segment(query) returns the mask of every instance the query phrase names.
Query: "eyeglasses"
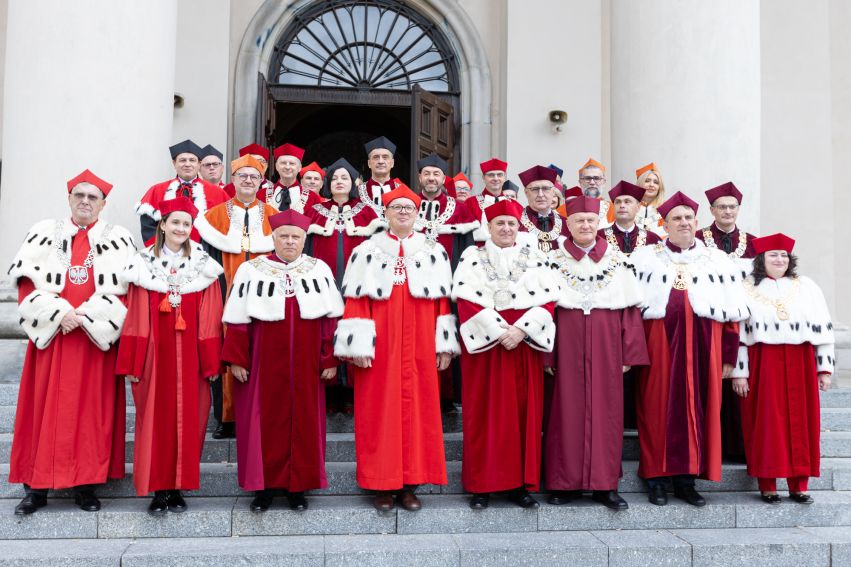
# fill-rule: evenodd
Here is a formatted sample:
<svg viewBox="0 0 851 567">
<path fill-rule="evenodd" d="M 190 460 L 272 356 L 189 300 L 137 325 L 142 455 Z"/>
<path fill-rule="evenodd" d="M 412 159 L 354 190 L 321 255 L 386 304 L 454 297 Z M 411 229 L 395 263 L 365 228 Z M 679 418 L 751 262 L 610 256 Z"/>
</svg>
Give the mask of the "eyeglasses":
<svg viewBox="0 0 851 567">
<path fill-rule="evenodd" d="M 722 211 L 734 211 L 739 208 L 739 204 L 729 204 L 727 205 L 714 205 L 711 207 Z"/>
<path fill-rule="evenodd" d="M 540 194 L 552 192 L 555 186 L 540 186 L 536 187 L 527 187 L 527 190 L 532 193 L 542 193 Z"/>
<path fill-rule="evenodd" d="M 210 162 L 208 163 L 202 163 L 201 165 L 202 167 L 213 168 L 219 167 L 223 165 L 223 163 L 221 162 Z"/>
<path fill-rule="evenodd" d="M 241 181 L 249 180 L 253 182 L 257 182 L 261 179 L 261 175 L 256 174 L 239 173 L 234 176 Z"/>
<path fill-rule="evenodd" d="M 412 205 L 391 205 L 386 208 L 395 212 L 413 213 L 416 209 L 416 207 Z"/>
<path fill-rule="evenodd" d="M 589 182 L 599 183 L 603 181 L 605 177 L 599 176 L 582 176 L 584 177 L 579 178 L 584 181 Z"/>
<path fill-rule="evenodd" d="M 75 201 L 87 201 L 93 203 L 97 202 L 102 199 L 100 196 L 81 193 L 72 193 L 71 196 Z"/>
</svg>

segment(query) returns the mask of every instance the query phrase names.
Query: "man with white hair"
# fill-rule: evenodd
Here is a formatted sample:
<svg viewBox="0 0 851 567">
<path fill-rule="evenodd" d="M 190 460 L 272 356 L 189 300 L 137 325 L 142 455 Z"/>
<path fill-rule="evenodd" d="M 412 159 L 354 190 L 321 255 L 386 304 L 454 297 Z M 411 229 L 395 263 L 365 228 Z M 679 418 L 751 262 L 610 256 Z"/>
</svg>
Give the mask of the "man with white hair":
<svg viewBox="0 0 851 567">
<path fill-rule="evenodd" d="M 125 398 L 123 379 L 116 377 L 117 342 L 127 311 L 120 297 L 126 294 L 127 287 L 118 277 L 135 252 L 133 238 L 125 228 L 107 223 L 99 217 L 112 186 L 87 169 L 67 183 L 70 218 L 43 220 L 32 226 L 7 273 L 18 287 L 20 323 L 29 340 L 20 384 L 11 453 L 9 482 L 24 484 L 27 495 L 14 510 L 16 515 L 29 515 L 47 504 L 47 490 L 74 487 L 76 504 L 87 512 L 101 509 L 92 486 L 124 476 Z"/>
</svg>

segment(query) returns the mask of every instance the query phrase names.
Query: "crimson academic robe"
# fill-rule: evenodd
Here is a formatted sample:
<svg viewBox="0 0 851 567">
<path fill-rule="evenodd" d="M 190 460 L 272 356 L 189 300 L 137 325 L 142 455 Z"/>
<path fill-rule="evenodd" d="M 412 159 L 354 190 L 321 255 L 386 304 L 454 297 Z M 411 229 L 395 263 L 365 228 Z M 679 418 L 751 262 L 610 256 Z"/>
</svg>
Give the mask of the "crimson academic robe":
<svg viewBox="0 0 851 567">
<path fill-rule="evenodd" d="M 464 378 L 462 383 L 464 436 L 463 445 L 462 480 L 465 490 L 475 493 L 487 493 L 521 488 L 536 491 L 540 483 L 541 457 L 541 432 L 544 404 L 543 379 L 543 353 L 552 350 L 555 330 L 551 317 L 558 286 L 542 252 L 529 246 L 517 245 L 501 249 L 488 239 L 482 248 L 471 246 L 465 250 L 454 275 L 453 298 L 457 300 L 463 343 L 461 365 Z M 508 275 L 520 257 L 526 270 L 509 286 L 513 295 L 507 305 L 500 302 L 497 310 L 495 298 L 502 288 L 498 282 L 509 282 Z M 527 332 L 527 338 L 513 350 L 506 350 L 497 340 L 504 332 L 503 323 Z M 488 259 L 502 279 L 490 280 L 483 265 L 483 257 Z"/>
<path fill-rule="evenodd" d="M 436 352 L 460 353 L 455 328 L 455 317 L 451 315 L 448 297 L 451 285 L 450 259 L 441 246 L 419 233 L 412 233 L 402 242 L 382 231 L 356 247 L 349 261 L 343 284 L 343 294 L 346 298 L 345 311 L 334 338 L 334 353 L 339 358 L 350 359 L 361 356 L 373 358 L 369 368 L 353 368 L 355 388 L 355 433 L 358 483 L 362 488 L 376 490 L 396 490 L 406 485 L 429 484 L 441 485 L 447 482 L 436 363 Z"/>
<path fill-rule="evenodd" d="M 160 204 L 177 196 L 186 196 L 192 200 L 200 214 L 229 199 L 228 194 L 221 188 L 198 177 L 188 182 L 178 177 L 156 184 L 149 188 L 135 207 L 135 212 L 140 218 L 142 239 L 146 245 L 152 245 L 155 240 L 157 225 L 161 219 Z M 193 227 L 191 234 L 192 241 L 201 242 L 199 232 Z"/>
<path fill-rule="evenodd" d="M 752 271 L 752 259 L 757 255 L 753 245 L 754 236 L 741 230 L 737 227 L 730 233 L 723 233 L 714 222 L 709 226 L 697 231 L 696 238 L 700 240 L 710 248 L 717 248 L 728 255 L 737 265 L 741 266 L 744 277 Z M 724 455 L 730 458 L 741 460 L 745 458 L 745 450 L 742 432 L 743 427 L 740 409 L 741 399 L 732 391 L 732 381 L 725 381 L 722 385 L 721 422 L 722 438 L 722 450 Z"/>
<path fill-rule="evenodd" d="M 745 281 L 751 315 L 741 326 L 741 343 L 739 358 L 732 377 L 748 377 L 749 393 L 742 400 L 742 423 L 749 475 L 759 478 L 782 478 L 820 476 L 820 412 L 817 374 L 834 372 L 834 343 L 833 326 L 822 292 L 811 279 L 801 276 L 797 278 L 764 279 L 755 287 L 752 277 Z M 780 318 L 775 305 L 758 300 L 780 300 L 784 308 L 784 318 Z"/>
<path fill-rule="evenodd" d="M 642 299 L 639 285 L 623 254 L 609 247 L 604 239 L 598 236 L 594 247 L 586 254 L 570 240 L 560 240 L 558 249 L 550 253 L 550 262 L 562 277 L 560 295 L 556 315 L 556 341 L 551 364 L 556 370 L 544 436 L 545 485 L 551 490 L 616 490 L 621 472 L 623 432 L 623 366 L 645 365 L 649 362 L 641 317 L 638 307 Z"/>
<path fill-rule="evenodd" d="M 308 232 L 310 243 L 311 255 L 322 260 L 330 267 L 339 289 L 342 285 L 343 275 L 349 258 L 354 248 L 385 225 L 372 208 L 355 198 L 347 202 L 340 208 L 332 201 L 314 204 L 305 214 L 311 218 L 311 224 Z"/>
<path fill-rule="evenodd" d="M 637 397 L 637 416 L 641 456 L 638 474 L 643 478 L 690 474 L 719 482 L 721 475 L 720 416 L 722 364 L 735 364 L 737 347 L 738 322 L 748 314 L 738 268 L 720 251 L 708 249 L 699 241 L 686 251 L 667 242 L 640 248 L 629 258 L 636 268 L 645 298 L 642 307 L 650 362 L 639 378 Z M 674 281 L 686 289 L 675 289 Z"/>
<path fill-rule="evenodd" d="M 521 218 L 520 227 L 520 232 L 529 233 L 537 246 L 545 253 L 547 253 L 556 247 L 556 242 L 559 237 L 570 237 L 567 227 L 566 219 L 551 210 L 548 214 L 545 222 L 534 210 L 527 206 L 524 210 Z"/>
<path fill-rule="evenodd" d="M 414 229 L 434 238 L 442 245 L 451 259 L 453 268 L 457 263 L 458 258 L 466 246 L 473 243 L 464 237 L 479 226 L 478 221 L 466 206 L 441 191 L 434 200 L 422 199 Z"/>
<path fill-rule="evenodd" d="M 323 261 L 303 255 L 293 262 L 285 263 L 273 254 L 247 262 L 237 272 L 234 289 L 226 306 L 224 320 L 228 325 L 222 356 L 224 362 L 246 368 L 249 372 L 247 382 L 236 381 L 234 387 L 239 485 L 243 490 L 285 489 L 296 492 L 326 487 L 325 458 L 325 403 L 324 386 L 320 380 L 322 370 L 335 367 L 337 362 L 332 353 L 332 342 L 337 318 L 342 314 L 343 304 L 329 268 Z"/>
<path fill-rule="evenodd" d="M 19 390 L 11 452 L 9 482 L 26 484 L 34 488 L 60 488 L 103 483 L 109 478 L 124 477 L 125 396 L 123 379 L 115 377 L 116 341 L 127 310 L 122 301 L 126 288 L 118 279 L 118 275 L 135 250 L 131 235 L 125 229 L 99 221 L 81 231 L 70 221 L 43 220 L 31 228 L 9 271 L 12 281 L 18 284 L 21 324 L 29 339 Z M 67 334 L 61 334 L 60 321 L 72 308 L 84 314 L 83 325 Z M 54 245 L 67 252 L 72 270 L 62 263 Z M 91 267 L 83 266 L 89 251 L 95 249 Z"/>
<path fill-rule="evenodd" d="M 210 391 L 207 379 L 218 374 L 221 339 L 222 298 L 217 280 L 223 269 L 196 243 L 190 257 L 161 255 L 156 258 L 150 248 L 137 254 L 121 276 L 130 285 L 128 293 L 128 315 L 123 328 L 115 374 L 138 377 L 139 381 L 131 384 L 136 410 L 133 480 L 137 495 L 142 496 L 158 490 L 197 490 L 200 485 L 200 462 L 210 409 Z M 179 306 L 170 305 L 168 277 L 180 282 Z"/>
</svg>

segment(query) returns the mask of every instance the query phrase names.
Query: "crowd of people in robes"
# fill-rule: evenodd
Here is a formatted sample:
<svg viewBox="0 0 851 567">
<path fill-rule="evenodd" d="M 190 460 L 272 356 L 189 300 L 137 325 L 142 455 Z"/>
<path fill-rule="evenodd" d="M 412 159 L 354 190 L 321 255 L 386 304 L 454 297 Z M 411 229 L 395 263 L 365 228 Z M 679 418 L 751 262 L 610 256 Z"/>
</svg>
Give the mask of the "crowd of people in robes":
<svg viewBox="0 0 851 567">
<path fill-rule="evenodd" d="M 448 484 L 441 412 L 461 410 L 463 427 L 462 481 L 473 509 L 484 509 L 498 493 L 522 508 L 536 508 L 541 490 L 553 506 L 587 497 L 617 512 L 629 507 L 619 493 L 624 428 L 637 428 L 640 450 L 638 475 L 647 483 L 649 502 L 665 506 L 669 494 L 697 507 L 705 504 L 695 479 L 720 482 L 723 458 L 746 463 L 765 503 L 779 503 L 777 478 L 786 480 L 791 500 L 811 504 L 807 479 L 819 475 L 819 390 L 829 389 L 834 365 L 833 328 L 822 291 L 798 271 L 793 239 L 783 234 L 755 238 L 736 224 L 744 196 L 731 181 L 704 192 L 714 221 L 698 229 L 698 202 L 680 191 L 667 196 L 661 173 L 653 162 L 636 170 L 635 183 L 622 179 L 609 190 L 604 164 L 590 158 L 578 171 L 577 187 L 566 187 L 562 168 L 535 164 L 510 181 L 508 162 L 495 157 L 480 164 L 482 188 L 434 153 L 419 160 L 413 189 L 392 175 L 396 146 L 384 136 L 364 145 L 369 173 L 363 177 L 344 155 L 329 165 L 303 164 L 305 150 L 287 142 L 273 149 L 251 143 L 230 162 L 230 183 L 225 184 L 223 153 L 187 140 L 170 147 L 175 177 L 150 186 L 136 204 L 142 239 L 139 249 L 130 231 L 100 218 L 113 186 L 87 169 L 67 182 L 69 217 L 39 221 L 29 230 L 7 273 L 18 288 L 20 323 L 29 339 L 17 404 L 9 481 L 23 484 L 26 495 L 14 511 L 25 516 L 47 505 L 48 490 L 72 488 L 81 510 L 99 510 L 96 486 L 125 475 L 125 378 L 136 405 L 132 480 L 138 496 L 153 495 L 147 511 L 155 517 L 188 509 L 182 492 L 200 489 L 200 465 L 211 407 L 215 420 L 214 439 L 236 437 L 238 486 L 254 493 L 249 509 L 262 514 L 282 494 L 293 511 L 308 509 L 307 492 L 325 488 L 326 414 L 353 413 L 357 482 L 380 512 L 421 509 L 418 486 Z"/>
</svg>

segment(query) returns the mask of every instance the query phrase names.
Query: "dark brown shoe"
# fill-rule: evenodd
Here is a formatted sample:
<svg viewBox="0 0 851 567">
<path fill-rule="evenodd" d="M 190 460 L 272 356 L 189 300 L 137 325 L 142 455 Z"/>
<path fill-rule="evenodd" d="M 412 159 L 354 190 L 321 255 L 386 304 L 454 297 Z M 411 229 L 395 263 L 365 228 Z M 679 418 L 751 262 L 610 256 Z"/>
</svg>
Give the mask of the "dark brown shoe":
<svg viewBox="0 0 851 567">
<path fill-rule="evenodd" d="M 378 492 L 375 496 L 373 502 L 374 507 L 380 512 L 388 512 L 394 509 L 394 503 L 393 496 L 391 492 Z"/>
<path fill-rule="evenodd" d="M 401 506 L 406 510 L 411 511 L 417 511 L 421 509 L 422 505 L 420 501 L 411 489 L 403 489 L 398 492 L 397 497 Z"/>
</svg>

